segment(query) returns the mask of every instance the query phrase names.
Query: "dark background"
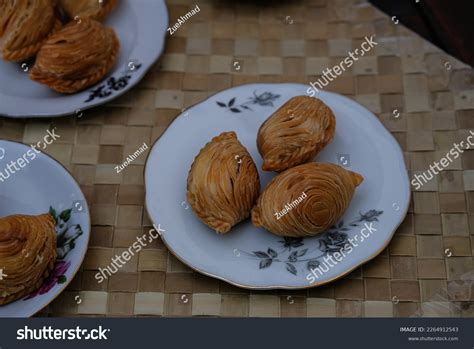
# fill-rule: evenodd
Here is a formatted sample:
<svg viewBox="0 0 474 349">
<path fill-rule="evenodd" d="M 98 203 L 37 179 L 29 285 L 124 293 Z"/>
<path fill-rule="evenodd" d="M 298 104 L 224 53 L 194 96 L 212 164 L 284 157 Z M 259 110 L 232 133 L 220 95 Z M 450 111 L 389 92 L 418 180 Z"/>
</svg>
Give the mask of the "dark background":
<svg viewBox="0 0 474 349">
<path fill-rule="evenodd" d="M 474 0 L 419 0 L 418 4 L 416 0 L 370 0 L 370 2 L 384 12 L 391 16 L 396 16 L 399 21 L 445 51 L 471 66 L 474 66 Z"/>
</svg>

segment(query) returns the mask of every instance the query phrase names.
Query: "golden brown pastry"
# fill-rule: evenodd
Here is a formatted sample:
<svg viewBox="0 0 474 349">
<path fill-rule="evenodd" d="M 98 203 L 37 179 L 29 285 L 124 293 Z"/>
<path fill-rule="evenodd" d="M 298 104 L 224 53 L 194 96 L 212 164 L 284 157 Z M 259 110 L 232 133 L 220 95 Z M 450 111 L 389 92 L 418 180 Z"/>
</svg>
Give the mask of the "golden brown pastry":
<svg viewBox="0 0 474 349">
<path fill-rule="evenodd" d="M 252 211 L 252 221 L 255 226 L 262 227 L 280 236 L 300 237 L 313 236 L 323 232 L 336 223 L 348 207 L 356 188 L 363 180 L 362 176 L 352 171 L 348 171 L 341 167 L 330 163 L 317 163 L 313 162 L 297 166 L 287 170 L 273 178 L 258 199 L 256 205 Z"/>
<path fill-rule="evenodd" d="M 207 225 L 218 233 L 227 233 L 236 224 L 249 217 L 252 208 L 259 194 L 260 184 L 257 169 L 250 155 L 246 149 L 238 140 L 235 132 L 224 132 L 207 143 L 194 160 L 189 173 L 187 183 L 187 199 L 196 215 Z"/>
<path fill-rule="evenodd" d="M 117 0 L 60 0 L 59 3 L 62 8 L 68 16 L 72 19 L 90 19 L 101 20 L 107 16 L 117 5 Z"/>
<path fill-rule="evenodd" d="M 57 254 L 56 249 L 56 237 L 55 226 L 53 218 L 49 213 L 37 216 L 13 215 L 0 219 L 0 266 L 2 278 L 0 281 L 0 305 L 9 303 L 27 295 L 40 287 L 51 271 L 53 269 Z"/>
<path fill-rule="evenodd" d="M 14 9 L 14 1 L 12 0 L 0 0 L 0 38 L 3 36 L 7 28 L 7 25 L 10 18 L 13 13 Z"/>
<path fill-rule="evenodd" d="M 332 139 L 335 132 L 336 122 L 335 117 L 330 108 L 319 99 L 306 96 L 298 96 L 290 99 L 264 122 L 259 129 L 257 137 L 257 143 L 258 149 L 264 160 L 262 167 L 264 171 L 275 171 L 279 172 L 292 167 L 312 160 Z"/>
<path fill-rule="evenodd" d="M 55 31 L 61 27 L 61 22 L 55 17 L 54 0 L 0 0 L 0 53 L 4 60 L 11 61 L 21 61 L 26 60 L 34 56 L 48 37 Z"/>
<path fill-rule="evenodd" d="M 95 84 L 103 78 L 113 66 L 116 60 L 119 47 L 119 42 L 113 30 L 105 27 L 100 23 L 94 20 L 83 20 L 71 22 L 52 35 L 41 48 L 30 74 L 31 79 L 40 83 L 48 85 L 52 89 L 61 93 L 74 93 Z"/>
</svg>

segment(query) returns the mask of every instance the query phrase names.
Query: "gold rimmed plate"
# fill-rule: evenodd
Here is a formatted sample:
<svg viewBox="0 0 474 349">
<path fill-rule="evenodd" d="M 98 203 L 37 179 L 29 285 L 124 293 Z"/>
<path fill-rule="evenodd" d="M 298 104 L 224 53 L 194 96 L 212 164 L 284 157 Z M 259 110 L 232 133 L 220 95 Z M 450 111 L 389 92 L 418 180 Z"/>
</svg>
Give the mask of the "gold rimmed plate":
<svg viewBox="0 0 474 349">
<path fill-rule="evenodd" d="M 285 102 L 292 97 L 306 94 L 308 86 L 297 84 L 251 84 L 236 87 L 217 93 L 178 116 L 152 148 L 147 160 L 145 171 L 146 205 L 151 220 L 163 228 L 162 239 L 174 255 L 192 268 L 204 274 L 250 289 L 298 289 L 325 284 L 346 274 L 379 254 L 389 243 L 395 231 L 404 219 L 409 205 L 410 191 L 408 176 L 402 152 L 394 137 L 386 130 L 376 116 L 359 104 L 343 96 L 327 92 L 321 92 L 316 95 L 334 111 L 337 123 L 334 140 L 318 155 L 315 161 L 332 162 L 361 174 L 365 181 L 359 186 L 349 207 L 336 225 L 323 234 L 310 238 L 284 238 L 255 227 L 247 220 L 234 227 L 229 234 L 218 235 L 201 222 L 193 212 L 186 200 L 186 181 L 190 166 L 200 149 L 215 136 L 225 131 L 235 131 L 241 143 L 248 149 L 258 168 L 263 189 L 276 173 L 261 171 L 262 160 L 256 146 L 257 131 L 262 123 Z"/>
</svg>

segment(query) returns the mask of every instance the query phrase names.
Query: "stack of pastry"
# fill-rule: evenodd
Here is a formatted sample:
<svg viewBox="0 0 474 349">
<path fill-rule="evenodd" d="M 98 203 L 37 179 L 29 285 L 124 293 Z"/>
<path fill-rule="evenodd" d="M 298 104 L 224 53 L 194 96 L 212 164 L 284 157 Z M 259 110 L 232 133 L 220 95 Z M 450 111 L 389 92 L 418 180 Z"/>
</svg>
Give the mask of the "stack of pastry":
<svg viewBox="0 0 474 349">
<path fill-rule="evenodd" d="M 39 288 L 52 270 L 57 256 L 56 247 L 56 237 L 55 226 L 53 218 L 49 213 L 37 216 L 13 215 L 0 219 L 0 305 L 6 304 L 25 296 Z"/>
<path fill-rule="evenodd" d="M 280 172 L 267 186 L 261 194 L 258 174 L 255 164 L 247 151 L 239 142 L 234 132 L 226 132 L 212 139 L 200 152 L 193 162 L 188 177 L 187 194 L 189 203 L 199 218 L 218 233 L 227 233 L 233 226 L 251 215 L 253 224 L 258 227 L 262 227 L 278 235 L 296 237 L 313 236 L 323 232 L 336 223 L 348 207 L 356 188 L 364 179 L 361 175 L 331 163 L 316 163 L 311 161 L 334 137 L 336 125 L 335 116 L 329 107 L 319 99 L 306 96 L 297 96 L 289 100 L 263 123 L 258 132 L 257 139 L 258 149 L 263 159 L 263 170 Z M 288 203 L 297 203 L 282 216 L 275 215 Z"/>
<path fill-rule="evenodd" d="M 43 84 L 60 93 L 74 93 L 93 85 L 103 78 L 110 70 L 116 61 L 119 48 L 119 42 L 113 29 L 103 26 L 99 21 L 105 18 L 116 6 L 117 0 L 60 0 L 58 4 L 56 0 L 0 0 L 0 55 L 4 60 L 20 62 L 37 57 L 36 61 L 30 73 L 30 79 Z"/>
</svg>

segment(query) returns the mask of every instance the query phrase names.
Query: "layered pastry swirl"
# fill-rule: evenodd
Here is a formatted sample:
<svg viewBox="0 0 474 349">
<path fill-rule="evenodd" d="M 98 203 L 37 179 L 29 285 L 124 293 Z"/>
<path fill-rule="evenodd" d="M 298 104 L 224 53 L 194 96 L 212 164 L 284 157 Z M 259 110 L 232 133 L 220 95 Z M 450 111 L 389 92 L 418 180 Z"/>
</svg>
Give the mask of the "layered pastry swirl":
<svg viewBox="0 0 474 349">
<path fill-rule="evenodd" d="M 43 44 L 50 35 L 61 27 L 61 22 L 55 17 L 54 0 L 0 0 L 0 52 L 3 59 L 9 61 L 23 61 L 35 56 Z"/>
<path fill-rule="evenodd" d="M 336 124 L 336 120 L 334 115 L 330 108 L 319 99 L 306 96 L 297 96 L 290 99 L 266 120 L 261 126 L 258 132 L 257 139 L 257 143 L 258 149 L 264 161 L 262 167 L 266 171 L 275 171 L 279 172 L 297 165 L 310 161 L 331 141 L 334 136 Z"/>
<path fill-rule="evenodd" d="M 82 20 L 80 21 L 72 21 L 50 37 L 41 48 L 30 74 L 32 80 L 45 84 L 55 91 L 63 93 L 74 93 L 94 84 L 103 78 L 115 63 L 120 45 L 114 31 L 110 28 L 105 27 L 100 23 L 94 20 Z"/>
<path fill-rule="evenodd" d="M 256 166 L 247 150 L 238 140 L 235 132 L 224 132 L 205 145 L 196 157 L 189 172 L 187 183 L 187 199 L 193 210 L 202 222 L 218 233 L 227 233 L 236 224 L 249 217 L 252 208 L 259 194 L 260 186 L 259 177 Z"/>
<path fill-rule="evenodd" d="M 13 215 L 0 219 L 0 267 L 1 271 L 0 290 L 0 305 L 9 303 L 25 296 L 40 287 L 53 268 L 57 256 L 56 247 L 56 237 L 55 226 L 53 218 L 49 213 L 37 216 Z"/>
<path fill-rule="evenodd" d="M 346 170 L 338 165 L 327 163 L 307 163 L 289 169 L 274 177 L 259 197 L 256 205 L 252 211 L 252 221 L 255 226 L 264 228 L 277 235 L 295 237 L 313 236 L 323 232 L 336 223 L 348 207 L 356 188 L 363 180 L 362 176 L 354 172 Z"/>
</svg>

